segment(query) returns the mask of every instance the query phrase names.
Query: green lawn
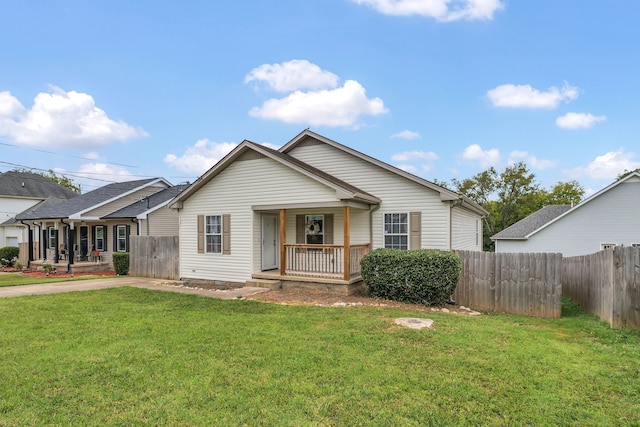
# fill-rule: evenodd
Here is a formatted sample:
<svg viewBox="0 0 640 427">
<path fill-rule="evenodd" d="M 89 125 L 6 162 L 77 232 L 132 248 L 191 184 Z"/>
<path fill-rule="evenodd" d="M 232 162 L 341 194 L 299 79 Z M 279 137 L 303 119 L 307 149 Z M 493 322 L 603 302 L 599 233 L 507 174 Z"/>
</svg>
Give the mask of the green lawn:
<svg viewBox="0 0 640 427">
<path fill-rule="evenodd" d="M 91 275 L 61 278 L 49 277 L 45 278 L 41 277 L 32 277 L 26 276 L 20 273 L 2 273 L 0 276 L 0 287 L 23 285 L 57 282 L 67 281 L 84 280 L 100 278 L 104 276 L 95 276 Z"/>
<path fill-rule="evenodd" d="M 614 330 L 572 306 L 565 307 L 566 318 L 552 320 L 489 314 L 478 317 L 371 307 L 346 308 L 300 307 L 246 301 L 229 301 L 125 287 L 99 291 L 0 299 L 0 426 L 9 425 L 379 425 L 383 426 L 408 425 L 640 425 L 640 333 Z M 393 325 L 394 317 L 428 317 L 435 320 L 435 330 L 409 330 Z"/>
</svg>

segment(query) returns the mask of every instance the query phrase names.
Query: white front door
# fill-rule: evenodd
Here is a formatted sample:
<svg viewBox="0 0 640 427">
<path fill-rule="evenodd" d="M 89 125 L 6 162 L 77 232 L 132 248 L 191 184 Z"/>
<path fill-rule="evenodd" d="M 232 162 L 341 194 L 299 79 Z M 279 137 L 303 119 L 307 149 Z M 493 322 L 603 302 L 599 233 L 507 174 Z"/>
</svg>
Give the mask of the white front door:
<svg viewBox="0 0 640 427">
<path fill-rule="evenodd" d="M 262 270 L 269 270 L 278 268 L 278 216 L 274 214 L 262 214 Z"/>
</svg>

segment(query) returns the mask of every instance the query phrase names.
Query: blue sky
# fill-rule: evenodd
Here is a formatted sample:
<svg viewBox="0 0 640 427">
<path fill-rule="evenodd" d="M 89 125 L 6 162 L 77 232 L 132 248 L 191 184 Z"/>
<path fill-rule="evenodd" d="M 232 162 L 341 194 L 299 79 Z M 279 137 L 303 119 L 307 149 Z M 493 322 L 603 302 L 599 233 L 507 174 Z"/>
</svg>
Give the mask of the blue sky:
<svg viewBox="0 0 640 427">
<path fill-rule="evenodd" d="M 465 179 L 492 166 L 500 171 L 513 161 L 524 161 L 545 189 L 560 181 L 576 180 L 592 193 L 611 183 L 619 173 L 640 167 L 640 84 L 640 25 L 640 2 L 601 0 L 363 0 L 145 1 L 26 0 L 3 3 L 0 30 L 0 172 L 19 167 L 53 169 L 71 176 L 86 192 L 109 182 L 160 176 L 175 184 L 195 179 L 244 139 L 278 148 L 306 128 L 427 179 Z"/>
</svg>

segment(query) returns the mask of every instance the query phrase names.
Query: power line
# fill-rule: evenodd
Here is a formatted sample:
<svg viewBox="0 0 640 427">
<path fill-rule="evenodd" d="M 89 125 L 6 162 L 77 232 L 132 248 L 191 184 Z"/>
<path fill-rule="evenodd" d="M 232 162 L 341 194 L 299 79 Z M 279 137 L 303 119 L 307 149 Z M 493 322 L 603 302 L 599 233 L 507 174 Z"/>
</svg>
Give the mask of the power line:
<svg viewBox="0 0 640 427">
<path fill-rule="evenodd" d="M 61 156 L 65 156 L 65 155 L 57 152 L 39 149 L 12 144 L 6 143 L 1 143 L 0 141 L 0 145 L 18 148 L 28 149 L 28 150 L 50 154 Z M 103 161 L 102 163 L 126 167 L 135 168 L 139 168 L 138 166 L 119 163 Z M 95 161 L 96 159 L 85 157 L 80 156 L 68 155 L 68 157 L 84 160 L 91 161 Z"/>
</svg>

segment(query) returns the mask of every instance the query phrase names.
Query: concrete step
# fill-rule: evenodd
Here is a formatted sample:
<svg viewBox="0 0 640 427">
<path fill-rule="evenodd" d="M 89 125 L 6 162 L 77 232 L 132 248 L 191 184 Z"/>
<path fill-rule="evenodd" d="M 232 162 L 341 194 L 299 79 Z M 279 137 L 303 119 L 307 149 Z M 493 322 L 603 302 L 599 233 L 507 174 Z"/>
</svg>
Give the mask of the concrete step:
<svg viewBox="0 0 640 427">
<path fill-rule="evenodd" d="M 272 289 L 276 290 L 277 289 L 281 289 L 282 285 L 281 280 L 261 279 L 251 279 L 245 282 L 245 286 L 264 288 Z"/>
</svg>

